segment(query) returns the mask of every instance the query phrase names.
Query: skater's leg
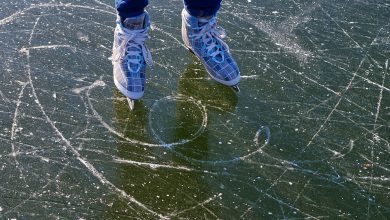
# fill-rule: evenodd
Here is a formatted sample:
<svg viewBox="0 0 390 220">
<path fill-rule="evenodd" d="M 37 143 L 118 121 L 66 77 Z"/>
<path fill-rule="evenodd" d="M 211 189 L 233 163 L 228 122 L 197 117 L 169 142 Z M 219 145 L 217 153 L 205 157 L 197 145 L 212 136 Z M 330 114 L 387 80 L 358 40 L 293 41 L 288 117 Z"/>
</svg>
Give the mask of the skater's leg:
<svg viewBox="0 0 390 220">
<path fill-rule="evenodd" d="M 116 8 L 119 16 L 120 17 L 122 22 L 127 18 L 131 17 L 135 17 L 140 15 L 144 12 L 144 8 L 148 5 L 148 0 L 116 0 L 115 3 Z"/>
<path fill-rule="evenodd" d="M 113 68 L 114 82 L 119 91 L 123 93 L 129 100 L 130 108 L 134 108 L 134 100 L 141 99 L 144 94 L 146 83 L 146 64 L 151 65 L 152 63 L 151 55 L 145 43 L 148 38 L 148 32 L 150 25 L 149 15 L 144 9 L 148 2 L 147 0 L 116 0 L 116 5 L 118 12 L 117 23 L 114 34 L 113 57 L 112 55 Z"/>
<path fill-rule="evenodd" d="M 221 0 L 184 0 L 185 8 L 189 14 L 195 17 L 203 17 L 212 16 L 216 14 L 219 9 L 221 5 Z"/>
<path fill-rule="evenodd" d="M 184 0 L 185 8 L 182 12 L 182 37 L 185 44 L 200 60 L 204 65 L 207 71 L 212 78 L 218 82 L 228 86 L 232 86 L 236 90 L 238 90 L 237 84 L 240 82 L 240 72 L 237 64 L 230 53 L 228 46 L 223 40 L 225 36 L 223 29 L 218 27 L 216 21 L 217 13 L 221 5 L 221 0 Z"/>
</svg>

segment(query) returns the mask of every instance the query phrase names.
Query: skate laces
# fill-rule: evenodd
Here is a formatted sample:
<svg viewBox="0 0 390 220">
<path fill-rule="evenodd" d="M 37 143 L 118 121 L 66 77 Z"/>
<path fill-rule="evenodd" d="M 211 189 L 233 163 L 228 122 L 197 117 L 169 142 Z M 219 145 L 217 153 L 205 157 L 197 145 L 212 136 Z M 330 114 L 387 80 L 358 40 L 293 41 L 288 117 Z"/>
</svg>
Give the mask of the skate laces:
<svg viewBox="0 0 390 220">
<path fill-rule="evenodd" d="M 147 33 L 149 27 L 139 30 L 131 30 L 124 28 L 117 28 L 118 35 L 118 39 L 121 43 L 117 47 L 113 49 L 113 53 L 112 60 L 114 62 L 118 62 L 123 59 L 127 58 L 128 65 L 129 67 L 133 64 L 138 67 L 136 69 L 128 68 L 134 72 L 138 72 L 142 66 L 142 58 L 144 58 L 146 63 L 150 66 L 152 66 L 153 62 L 151 54 L 149 50 L 144 43 L 149 37 Z"/>
<path fill-rule="evenodd" d="M 195 30 L 199 30 L 199 32 L 194 34 L 190 34 L 190 37 L 196 40 L 201 39 L 204 46 L 205 46 L 208 56 L 212 57 L 215 62 L 220 63 L 224 62 L 225 58 L 224 49 L 229 50 L 228 46 L 222 39 L 226 37 L 225 30 L 217 25 L 216 17 L 209 19 L 199 19 L 199 23 L 207 23 L 197 28 L 192 28 Z"/>
</svg>

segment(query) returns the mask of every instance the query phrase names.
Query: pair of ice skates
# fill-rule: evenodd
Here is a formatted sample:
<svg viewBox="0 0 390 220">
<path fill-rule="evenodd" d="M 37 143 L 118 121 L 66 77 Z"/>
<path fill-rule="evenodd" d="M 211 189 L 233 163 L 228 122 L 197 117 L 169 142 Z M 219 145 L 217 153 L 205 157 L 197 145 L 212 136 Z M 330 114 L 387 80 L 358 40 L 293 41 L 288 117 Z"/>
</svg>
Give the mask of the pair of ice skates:
<svg viewBox="0 0 390 220">
<path fill-rule="evenodd" d="M 148 31 L 150 27 L 150 19 L 146 11 L 139 16 L 125 19 L 123 22 L 118 18 L 114 36 L 113 56 L 112 59 L 114 67 L 114 82 L 116 86 L 127 98 L 131 109 L 134 109 L 134 100 L 138 100 L 144 95 L 146 78 L 145 75 L 147 65 L 152 65 L 152 58 L 149 50 L 145 44 L 145 40 L 148 39 Z M 184 8 L 182 14 L 182 36 L 185 46 L 198 57 L 205 67 L 210 76 L 216 81 L 222 84 L 232 87 L 235 91 L 239 91 L 238 84 L 240 80 L 240 73 L 237 64 L 230 54 L 228 46 L 222 39 L 226 36 L 223 29 L 217 26 L 216 20 L 216 16 L 205 18 L 199 18 L 191 16 Z"/>
</svg>

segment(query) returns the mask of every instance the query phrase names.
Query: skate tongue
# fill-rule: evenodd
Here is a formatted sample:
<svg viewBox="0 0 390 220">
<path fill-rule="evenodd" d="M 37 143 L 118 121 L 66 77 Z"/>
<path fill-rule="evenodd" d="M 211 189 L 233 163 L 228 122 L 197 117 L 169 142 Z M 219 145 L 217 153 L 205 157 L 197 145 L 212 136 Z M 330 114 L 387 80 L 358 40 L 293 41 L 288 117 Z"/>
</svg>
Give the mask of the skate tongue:
<svg viewBox="0 0 390 220">
<path fill-rule="evenodd" d="M 202 17 L 198 18 L 198 26 L 201 27 L 207 24 L 208 24 L 209 20 L 213 17 L 212 16 L 208 16 L 206 17 Z"/>
<path fill-rule="evenodd" d="M 126 18 L 123 22 L 124 27 L 131 30 L 140 30 L 146 28 L 147 21 L 146 17 L 146 13 L 144 13 L 140 15 L 135 17 Z"/>
</svg>

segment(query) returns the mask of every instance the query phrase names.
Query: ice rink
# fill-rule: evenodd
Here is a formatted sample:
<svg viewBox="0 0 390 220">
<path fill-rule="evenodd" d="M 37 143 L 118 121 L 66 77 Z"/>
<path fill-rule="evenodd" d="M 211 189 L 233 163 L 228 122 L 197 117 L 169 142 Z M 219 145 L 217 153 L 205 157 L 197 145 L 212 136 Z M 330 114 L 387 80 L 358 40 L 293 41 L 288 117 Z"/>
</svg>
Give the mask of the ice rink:
<svg viewBox="0 0 390 220">
<path fill-rule="evenodd" d="M 151 39 L 147 41 L 154 60 L 154 67 L 147 72 L 147 86 L 144 98 L 135 104 L 135 110 L 131 112 L 125 99 L 115 87 L 112 78 L 111 52 L 116 15 L 114 0 L 23 0 L 12 1 L 0 0 L 0 219 L 262 219 L 390 219 L 390 1 L 383 0 L 224 0 L 218 22 L 227 32 L 226 40 L 241 70 L 241 92 L 237 94 L 232 90 L 213 81 L 197 58 L 184 48 L 180 34 L 182 0 L 151 0 L 147 9 L 152 19 Z"/>
</svg>

